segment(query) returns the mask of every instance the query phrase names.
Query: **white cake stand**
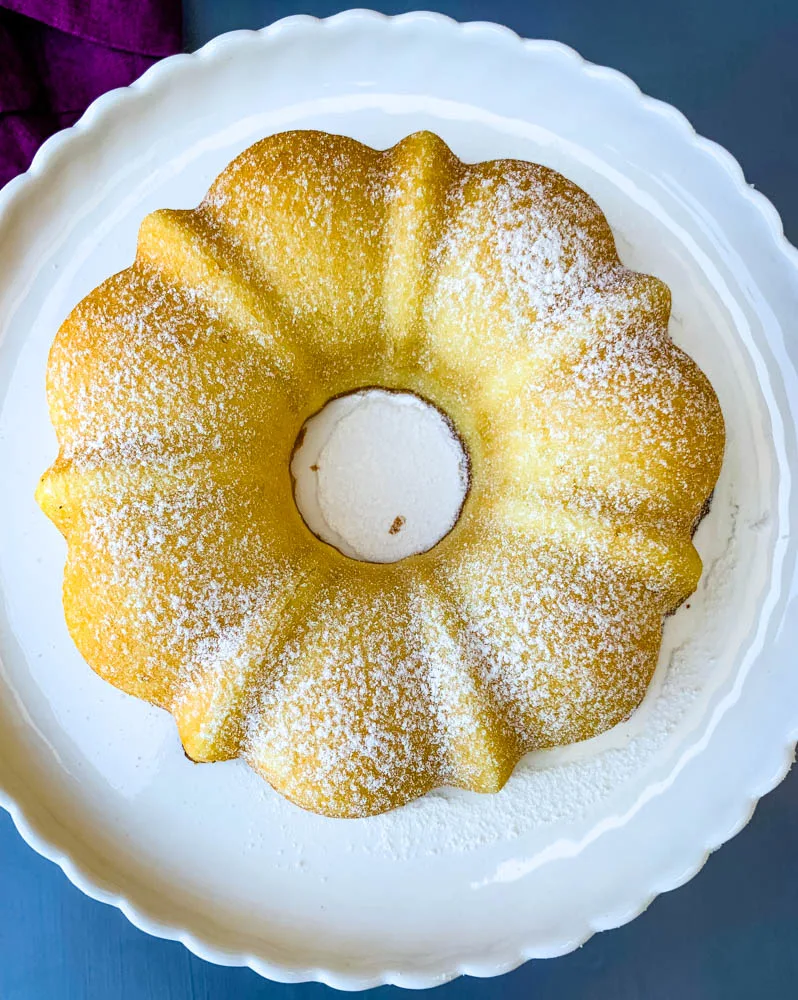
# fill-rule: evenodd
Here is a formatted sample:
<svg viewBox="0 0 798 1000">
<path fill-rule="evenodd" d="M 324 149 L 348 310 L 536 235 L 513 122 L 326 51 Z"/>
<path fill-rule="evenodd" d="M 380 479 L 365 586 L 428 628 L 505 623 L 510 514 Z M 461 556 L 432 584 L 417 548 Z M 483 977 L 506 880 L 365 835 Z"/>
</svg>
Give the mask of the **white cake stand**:
<svg viewBox="0 0 798 1000">
<path fill-rule="evenodd" d="M 504 28 L 419 13 L 390 19 L 361 11 L 326 19 L 288 18 L 260 32 L 233 32 L 190 55 L 166 59 L 133 86 L 99 98 L 77 125 L 46 142 L 30 170 L 0 192 L 0 795 L 24 838 L 90 896 L 119 906 L 136 925 L 153 934 L 181 940 L 197 955 L 285 981 L 316 979 L 344 989 L 391 983 L 424 988 L 463 973 L 485 976 L 506 972 L 527 958 L 558 955 L 638 914 L 654 896 L 691 878 L 710 852 L 742 827 L 759 797 L 785 775 L 798 731 L 795 493 L 791 480 L 796 464 L 798 261 L 770 204 L 747 186 L 733 158 L 697 135 L 674 109 L 646 98 L 622 75 L 588 64 L 560 44 L 522 40 Z M 63 542 L 32 501 L 34 485 L 55 451 L 43 393 L 48 345 L 66 312 L 100 280 L 131 262 L 139 220 L 153 208 L 193 206 L 222 167 L 245 146 L 267 133 L 304 126 L 342 132 L 383 148 L 420 127 L 437 131 L 464 160 L 516 156 L 553 165 L 588 190 L 606 211 L 626 263 L 664 278 L 674 293 L 673 337 L 693 355 L 718 390 L 728 425 L 727 454 L 713 508 L 696 538 L 706 566 L 699 592 L 666 626 L 661 666 L 649 697 L 630 723 L 588 746 L 527 758 L 499 796 L 440 791 L 382 818 L 337 822 L 303 813 L 280 798 L 238 762 L 195 767 L 183 757 L 170 717 L 109 687 L 90 672 L 68 640 L 60 604 Z"/>
</svg>

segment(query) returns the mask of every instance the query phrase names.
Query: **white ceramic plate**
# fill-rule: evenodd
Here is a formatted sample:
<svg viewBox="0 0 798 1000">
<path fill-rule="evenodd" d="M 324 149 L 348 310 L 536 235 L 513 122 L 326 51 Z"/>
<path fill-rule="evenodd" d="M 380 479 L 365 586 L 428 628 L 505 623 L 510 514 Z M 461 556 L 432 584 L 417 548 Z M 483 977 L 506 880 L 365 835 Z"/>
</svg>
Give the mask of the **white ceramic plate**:
<svg viewBox="0 0 798 1000">
<path fill-rule="evenodd" d="M 421 988 L 461 974 L 496 975 L 531 957 L 555 956 L 639 913 L 655 894 L 682 883 L 749 818 L 756 799 L 785 775 L 798 731 L 795 498 L 790 476 L 796 467 L 798 256 L 786 243 L 774 208 L 748 187 L 731 156 L 695 134 L 677 111 L 644 97 L 624 76 L 587 64 L 560 44 L 521 40 L 505 29 L 418 13 L 393 19 L 354 11 L 331 19 L 288 18 L 259 33 L 237 32 L 217 39 L 196 54 L 164 60 L 133 86 L 98 99 L 78 125 L 46 142 L 29 172 L 0 193 L 0 581 L 2 588 L 0 703 L 0 796 L 26 840 L 91 896 L 118 905 L 141 929 L 182 942 L 213 962 L 243 964 L 280 981 L 315 979 L 348 989 L 390 982 Z M 385 147 L 415 129 L 432 128 L 466 160 L 514 155 L 557 167 L 596 196 L 615 229 L 623 259 L 668 281 L 674 296 L 673 336 L 699 361 L 719 393 L 728 425 L 727 455 L 713 508 L 696 538 L 707 567 L 698 593 L 666 626 L 661 666 L 649 697 L 630 723 L 590 745 L 527 759 L 497 797 L 441 791 L 384 817 L 340 822 L 305 814 L 281 799 L 239 762 L 197 767 L 184 759 L 170 717 L 118 692 L 92 675 L 69 642 L 60 607 L 63 542 L 33 503 L 34 483 L 55 452 L 42 387 L 47 350 L 60 320 L 96 283 L 132 260 L 138 222 L 152 208 L 193 206 L 220 169 L 241 149 L 264 134 L 295 127 L 321 127 Z"/>
</svg>

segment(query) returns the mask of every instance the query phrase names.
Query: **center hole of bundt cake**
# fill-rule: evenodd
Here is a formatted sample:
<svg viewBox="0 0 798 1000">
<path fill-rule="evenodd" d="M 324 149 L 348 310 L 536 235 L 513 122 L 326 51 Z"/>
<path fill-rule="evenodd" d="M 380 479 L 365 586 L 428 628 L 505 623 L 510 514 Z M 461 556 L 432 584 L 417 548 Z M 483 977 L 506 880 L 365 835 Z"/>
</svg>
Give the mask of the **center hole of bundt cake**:
<svg viewBox="0 0 798 1000">
<path fill-rule="evenodd" d="M 295 499 L 302 518 L 315 535 L 353 559 L 381 563 L 394 562 L 432 548 L 453 528 L 459 517 L 468 490 L 469 468 L 467 453 L 450 420 L 439 409 L 412 393 L 370 388 L 335 397 L 306 421 L 298 436 L 291 463 Z"/>
</svg>

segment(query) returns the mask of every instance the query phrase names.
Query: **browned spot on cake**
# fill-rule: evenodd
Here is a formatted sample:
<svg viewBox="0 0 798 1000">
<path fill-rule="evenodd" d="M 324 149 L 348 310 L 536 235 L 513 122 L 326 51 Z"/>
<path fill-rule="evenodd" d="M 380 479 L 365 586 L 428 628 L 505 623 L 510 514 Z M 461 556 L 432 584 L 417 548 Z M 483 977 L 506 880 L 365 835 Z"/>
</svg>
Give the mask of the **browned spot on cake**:
<svg viewBox="0 0 798 1000">
<path fill-rule="evenodd" d="M 316 472 L 319 470 L 319 466 L 317 464 L 313 464 L 309 467 L 311 472 L 312 471 Z"/>
<path fill-rule="evenodd" d="M 389 534 L 394 535 L 398 534 L 400 530 L 401 530 L 405 523 L 405 519 L 402 515 L 397 515 L 389 529 Z"/>
</svg>

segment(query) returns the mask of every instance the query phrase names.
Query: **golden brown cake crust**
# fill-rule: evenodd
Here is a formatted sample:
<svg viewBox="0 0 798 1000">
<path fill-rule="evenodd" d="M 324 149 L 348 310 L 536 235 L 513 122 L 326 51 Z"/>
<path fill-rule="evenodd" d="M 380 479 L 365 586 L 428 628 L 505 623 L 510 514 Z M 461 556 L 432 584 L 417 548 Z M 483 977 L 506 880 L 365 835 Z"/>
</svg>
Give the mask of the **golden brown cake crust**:
<svg viewBox="0 0 798 1000">
<path fill-rule="evenodd" d="M 157 211 L 143 220 L 135 263 L 83 298 L 60 328 L 51 351 L 46 389 L 61 452 L 37 491 L 38 502 L 69 541 L 63 599 L 69 630 L 89 665 L 112 684 L 173 712 L 188 756 L 205 762 L 241 756 L 283 794 L 308 809 L 334 816 L 367 816 L 397 806 L 441 784 L 498 791 L 523 753 L 591 737 L 627 717 L 642 699 L 657 660 L 663 619 L 695 589 L 702 568 L 690 534 L 718 478 L 725 433 L 718 401 L 705 376 L 668 337 L 670 293 L 660 281 L 622 267 L 605 216 L 582 190 L 546 167 L 510 159 L 464 165 L 432 133 L 416 133 L 384 152 L 322 132 L 294 131 L 269 137 L 246 150 L 225 169 L 195 211 Z M 451 417 L 471 456 L 471 489 L 458 524 L 434 549 L 392 565 L 350 560 L 309 534 L 295 507 L 288 468 L 292 447 L 304 420 L 333 396 L 369 385 L 418 393 Z"/>
</svg>

